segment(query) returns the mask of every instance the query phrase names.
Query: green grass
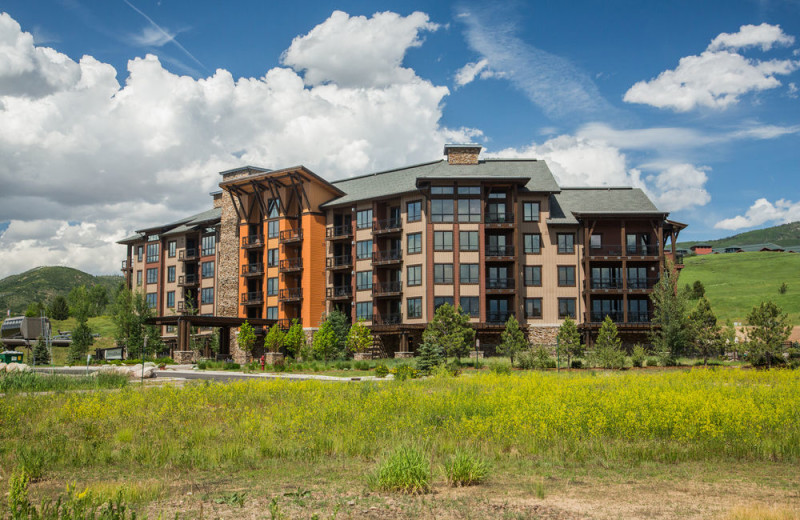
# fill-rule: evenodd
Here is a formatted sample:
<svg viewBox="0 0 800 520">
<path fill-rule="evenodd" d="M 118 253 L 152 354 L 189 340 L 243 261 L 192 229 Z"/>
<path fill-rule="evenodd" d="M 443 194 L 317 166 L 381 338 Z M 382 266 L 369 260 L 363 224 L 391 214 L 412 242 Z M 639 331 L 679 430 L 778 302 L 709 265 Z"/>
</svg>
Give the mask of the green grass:
<svg viewBox="0 0 800 520">
<path fill-rule="evenodd" d="M 432 473 L 430 463 L 424 450 L 416 446 L 401 446 L 392 451 L 386 458 L 379 463 L 373 476 L 372 485 L 377 489 L 412 494 L 427 493 L 431 488 Z"/>
<path fill-rule="evenodd" d="M 700 280 L 705 287 L 706 295 L 719 319 L 744 323 L 752 308 L 762 301 L 771 300 L 788 313 L 790 322 L 794 325 L 800 325 L 800 255 L 769 252 L 743 253 L 695 256 L 685 258 L 685 267 L 681 272 L 679 282 L 681 286 L 693 284 L 695 280 Z M 789 286 L 786 294 L 779 294 L 779 288 L 784 281 Z"/>
<path fill-rule="evenodd" d="M 128 380 L 126 376 L 107 374 L 98 374 L 94 376 L 77 376 L 41 374 L 32 372 L 16 373 L 0 374 L 0 393 L 5 393 L 57 391 L 93 389 L 121 388 L 127 386 Z"/>
<path fill-rule="evenodd" d="M 460 450 L 450 457 L 444 467 L 448 482 L 453 486 L 468 486 L 480 484 L 486 479 L 489 473 L 489 465 L 481 455 L 472 451 Z"/>
</svg>

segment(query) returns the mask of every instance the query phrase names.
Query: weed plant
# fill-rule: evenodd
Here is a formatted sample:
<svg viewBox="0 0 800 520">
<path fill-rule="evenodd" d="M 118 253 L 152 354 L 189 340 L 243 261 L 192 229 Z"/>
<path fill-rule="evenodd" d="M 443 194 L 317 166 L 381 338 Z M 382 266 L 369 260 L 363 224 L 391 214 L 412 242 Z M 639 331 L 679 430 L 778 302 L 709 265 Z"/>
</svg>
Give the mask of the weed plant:
<svg viewBox="0 0 800 520">
<path fill-rule="evenodd" d="M 45 374 L 30 372 L 15 372 L 13 373 L 0 373 L 0 393 L 60 391 L 90 389 L 122 388 L 127 385 L 128 379 L 125 375 L 99 373 L 92 376 L 74 376 L 54 374 Z"/>
<path fill-rule="evenodd" d="M 444 468 L 448 483 L 453 486 L 469 486 L 479 484 L 485 480 L 489 473 L 489 465 L 484 459 L 474 452 L 465 450 L 459 450 L 447 461 Z"/>
<path fill-rule="evenodd" d="M 412 494 L 421 494 L 426 493 L 430 490 L 432 475 L 431 468 L 426 453 L 418 447 L 411 445 L 400 447 L 391 452 L 386 458 L 379 463 L 374 474 L 369 478 L 371 486 L 377 489 Z"/>
</svg>

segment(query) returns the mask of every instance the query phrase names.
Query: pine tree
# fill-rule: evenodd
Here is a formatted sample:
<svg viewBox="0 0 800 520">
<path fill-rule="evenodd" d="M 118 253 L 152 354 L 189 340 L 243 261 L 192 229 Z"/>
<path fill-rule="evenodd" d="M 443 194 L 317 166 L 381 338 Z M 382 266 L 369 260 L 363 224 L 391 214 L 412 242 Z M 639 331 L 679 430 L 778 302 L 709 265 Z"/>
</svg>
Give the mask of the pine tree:
<svg viewBox="0 0 800 520">
<path fill-rule="evenodd" d="M 64 320 L 68 319 L 69 315 L 69 309 L 67 301 L 65 297 L 61 295 L 57 295 L 52 302 L 49 307 L 49 318 L 56 320 Z"/>
<path fill-rule="evenodd" d="M 625 360 L 625 356 L 621 349 L 621 341 L 618 336 L 617 328 L 610 316 L 606 316 L 600 329 L 595 345 L 595 349 L 593 357 L 594 363 L 603 368 L 616 368 L 620 369 L 624 367 Z"/>
<path fill-rule="evenodd" d="M 771 368 L 772 358 L 778 356 L 781 352 L 782 346 L 791 333 L 792 327 L 788 321 L 788 314 L 784 313 L 773 301 L 766 301 L 753 308 L 746 321 L 751 328 L 748 332 L 748 354 L 753 364 L 766 363 L 767 368 Z"/>
<path fill-rule="evenodd" d="M 650 338 L 656 350 L 662 355 L 674 359 L 685 353 L 691 344 L 691 329 L 687 311 L 688 299 L 686 291 L 678 289 L 677 284 L 678 273 L 673 264 L 668 259 L 667 268 L 654 288 L 650 298 L 653 303 L 653 316 L 651 324 Z"/>
<path fill-rule="evenodd" d="M 571 368 L 571 361 L 572 357 L 579 357 L 584 355 L 584 347 L 580 340 L 580 334 L 578 331 L 577 326 L 574 320 L 567 316 L 562 323 L 557 334 L 558 346 L 560 353 L 566 354 L 567 360 L 567 366 Z"/>
<path fill-rule="evenodd" d="M 427 326 L 423 334 L 423 342 L 428 342 L 442 349 L 447 355 L 458 358 L 468 355 L 474 342 L 475 332 L 469 323 L 469 317 L 462 312 L 460 307 L 456 309 L 452 305 L 445 303 L 436 310 L 433 320 Z"/>
<path fill-rule="evenodd" d="M 498 352 L 509 357 L 513 366 L 515 356 L 521 351 L 526 348 L 527 344 L 523 331 L 520 329 L 519 324 L 513 313 L 508 319 L 505 325 L 505 329 L 501 334 L 501 341 L 497 348 Z"/>
<path fill-rule="evenodd" d="M 438 344 L 423 341 L 423 342 L 418 349 L 416 361 L 416 367 L 421 373 L 427 375 L 436 367 L 445 363 L 446 359 L 446 355 L 444 349 Z"/>
<path fill-rule="evenodd" d="M 33 352 L 33 357 L 36 365 L 45 365 L 50 364 L 50 354 L 46 343 L 42 337 L 39 337 L 34 347 Z"/>
<path fill-rule="evenodd" d="M 690 313 L 689 318 L 693 335 L 693 344 L 696 352 L 702 356 L 705 366 L 709 357 L 720 354 L 721 346 L 720 326 L 717 323 L 717 319 L 711 308 L 710 303 L 704 296 L 701 296 L 695 309 Z"/>
</svg>

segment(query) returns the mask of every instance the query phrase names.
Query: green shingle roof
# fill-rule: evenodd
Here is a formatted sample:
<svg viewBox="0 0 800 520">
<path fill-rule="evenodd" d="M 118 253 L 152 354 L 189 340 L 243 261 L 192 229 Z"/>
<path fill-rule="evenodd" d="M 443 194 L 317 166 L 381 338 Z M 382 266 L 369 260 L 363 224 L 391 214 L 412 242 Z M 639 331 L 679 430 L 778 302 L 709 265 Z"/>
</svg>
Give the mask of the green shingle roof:
<svg viewBox="0 0 800 520">
<path fill-rule="evenodd" d="M 658 209 L 641 189 L 626 187 L 594 187 L 590 188 L 564 188 L 558 193 L 551 195 L 550 200 L 551 217 L 546 221 L 550 224 L 579 224 L 575 215 L 588 214 L 606 214 L 623 215 L 627 213 L 636 214 L 667 214 Z"/>
</svg>

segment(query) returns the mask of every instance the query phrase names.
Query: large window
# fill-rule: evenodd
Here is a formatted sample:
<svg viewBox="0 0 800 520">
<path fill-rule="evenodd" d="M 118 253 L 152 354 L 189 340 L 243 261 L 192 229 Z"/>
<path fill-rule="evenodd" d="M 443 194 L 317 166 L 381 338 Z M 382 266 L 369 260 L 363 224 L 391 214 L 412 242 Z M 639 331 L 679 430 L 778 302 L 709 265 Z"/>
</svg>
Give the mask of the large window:
<svg viewBox="0 0 800 520">
<path fill-rule="evenodd" d="M 575 286 L 575 266 L 558 266 L 558 286 Z"/>
<path fill-rule="evenodd" d="M 216 235 L 206 235 L 202 237 L 201 244 L 201 256 L 208 256 L 215 255 L 216 245 Z"/>
<path fill-rule="evenodd" d="M 407 253 L 410 254 L 421 253 L 421 233 L 414 233 L 407 235 Z"/>
<path fill-rule="evenodd" d="M 564 234 L 560 233 L 557 235 L 558 245 L 558 253 L 574 253 L 574 234 Z"/>
<path fill-rule="evenodd" d="M 147 245 L 147 257 L 146 259 L 147 263 L 153 263 L 159 261 L 159 243 L 152 243 Z"/>
<path fill-rule="evenodd" d="M 140 245 L 141 246 L 137 246 L 137 260 L 138 262 L 142 262 L 143 257 L 144 247 Z"/>
<path fill-rule="evenodd" d="M 176 255 L 177 246 L 177 242 L 173 240 L 168 242 L 168 256 L 171 257 L 175 257 Z"/>
<path fill-rule="evenodd" d="M 267 296 L 274 296 L 278 294 L 278 277 L 271 277 L 267 279 Z"/>
<path fill-rule="evenodd" d="M 558 298 L 559 318 L 564 318 L 568 316 L 573 319 L 577 318 L 576 317 L 575 304 L 575 298 Z"/>
<path fill-rule="evenodd" d="M 356 217 L 356 225 L 357 229 L 363 229 L 372 227 L 372 208 L 367 210 L 362 210 L 357 212 Z"/>
<path fill-rule="evenodd" d="M 212 304 L 214 301 L 214 287 L 208 288 L 201 288 L 201 304 Z"/>
<path fill-rule="evenodd" d="M 414 318 L 422 318 L 422 298 L 418 297 L 416 298 L 409 298 L 407 301 L 407 316 L 409 319 Z"/>
<path fill-rule="evenodd" d="M 266 311 L 266 319 L 270 319 L 277 320 L 278 318 L 278 308 L 277 306 L 273 306 L 271 307 L 267 307 Z"/>
<path fill-rule="evenodd" d="M 421 275 L 421 265 L 417 265 L 413 266 L 407 266 L 407 286 L 418 286 L 422 284 Z"/>
<path fill-rule="evenodd" d="M 213 278 L 215 269 L 215 261 L 209 261 L 201 263 L 201 273 L 203 278 Z"/>
<path fill-rule="evenodd" d="M 273 220 L 268 222 L 268 238 L 279 238 L 279 220 Z"/>
<path fill-rule="evenodd" d="M 167 299 L 167 308 L 174 308 L 175 306 L 175 291 L 170 291 L 166 293 Z"/>
<path fill-rule="evenodd" d="M 477 231 L 459 231 L 459 249 L 462 251 L 477 251 L 479 248 L 479 237 Z"/>
<path fill-rule="evenodd" d="M 523 238 L 524 244 L 524 253 L 529 254 L 539 254 L 541 251 L 541 234 L 524 234 Z"/>
<path fill-rule="evenodd" d="M 373 282 L 373 276 L 372 271 L 361 271 L 356 273 L 356 290 L 371 290 Z"/>
<path fill-rule="evenodd" d="M 147 274 L 147 284 L 153 284 L 157 283 L 158 279 L 158 269 L 156 268 L 148 268 L 146 272 Z"/>
<path fill-rule="evenodd" d="M 434 231 L 434 251 L 452 251 L 453 247 L 453 236 L 452 231 Z"/>
<path fill-rule="evenodd" d="M 357 302 L 356 305 L 356 318 L 359 320 L 371 321 L 373 317 L 373 307 L 372 302 Z"/>
<path fill-rule="evenodd" d="M 268 261 L 267 263 L 268 267 L 274 267 L 278 266 L 279 260 L 279 251 L 277 247 L 272 249 L 268 249 L 267 254 Z"/>
<path fill-rule="evenodd" d="M 529 319 L 538 319 L 542 317 L 542 302 L 541 298 L 526 298 L 524 301 L 525 317 Z"/>
<path fill-rule="evenodd" d="M 471 317 L 479 317 L 480 313 L 480 301 L 479 297 L 475 296 L 461 296 L 459 303 L 464 313 Z"/>
<path fill-rule="evenodd" d="M 174 283 L 176 278 L 176 267 L 174 266 L 168 266 L 167 269 L 168 269 L 167 278 L 167 282 L 172 283 Z"/>
<path fill-rule="evenodd" d="M 146 302 L 149 308 L 156 308 L 157 304 L 157 293 L 147 293 L 146 296 Z"/>
<path fill-rule="evenodd" d="M 460 264 L 460 284 L 475 284 L 479 283 L 479 264 Z"/>
<path fill-rule="evenodd" d="M 453 264 L 434 264 L 434 284 L 453 284 Z"/>
<path fill-rule="evenodd" d="M 524 266 L 524 281 L 526 286 L 542 286 L 541 275 L 541 266 Z"/>
<path fill-rule="evenodd" d="M 452 199 L 431 199 L 431 222 L 453 222 L 454 204 Z"/>
<path fill-rule="evenodd" d="M 356 245 L 356 255 L 357 259 L 372 259 L 373 240 L 364 240 L 362 241 L 358 241 Z"/>
<path fill-rule="evenodd" d="M 407 221 L 412 222 L 421 221 L 421 201 L 415 201 L 407 203 Z"/>
<path fill-rule="evenodd" d="M 539 221 L 540 215 L 540 206 L 539 202 L 523 202 L 523 220 L 526 222 L 535 222 Z"/>
<path fill-rule="evenodd" d="M 454 306 L 454 298 L 452 297 L 434 297 L 434 311 L 444 304 L 448 304 L 452 306 Z"/>
<path fill-rule="evenodd" d="M 458 207 L 458 222 L 480 222 L 481 216 L 481 200 L 476 198 L 474 199 L 459 199 L 457 203 Z"/>
</svg>

